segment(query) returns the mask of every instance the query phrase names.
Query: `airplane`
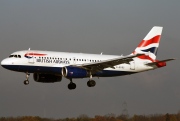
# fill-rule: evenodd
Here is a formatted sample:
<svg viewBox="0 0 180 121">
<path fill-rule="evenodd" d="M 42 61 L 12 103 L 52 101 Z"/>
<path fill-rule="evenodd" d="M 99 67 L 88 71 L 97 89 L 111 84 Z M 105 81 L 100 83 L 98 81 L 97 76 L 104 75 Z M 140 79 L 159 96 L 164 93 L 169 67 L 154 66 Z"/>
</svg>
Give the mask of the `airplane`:
<svg viewBox="0 0 180 121">
<path fill-rule="evenodd" d="M 131 54 L 126 56 L 113 55 L 95 54 L 76 53 L 66 52 L 43 51 L 39 50 L 24 50 L 15 52 L 1 62 L 1 66 L 9 70 L 20 72 L 24 72 L 26 74 L 26 78 L 24 82 L 25 86 L 29 84 L 29 77 L 30 73 L 33 73 L 33 77 L 36 82 L 46 83 L 50 83 L 59 82 L 62 80 L 62 76 L 70 80 L 70 82 L 67 89 L 72 90 L 76 88 L 76 84 L 71 79 L 84 78 L 90 78 L 87 82 L 87 87 L 94 87 L 97 83 L 91 78 L 96 77 L 110 77 L 128 75 L 151 70 L 159 68 L 166 66 L 167 61 L 175 60 L 174 58 L 162 60 L 156 60 L 156 57 L 160 41 L 162 31 L 163 27 L 158 26 L 154 26 L 150 31 Z"/>
</svg>

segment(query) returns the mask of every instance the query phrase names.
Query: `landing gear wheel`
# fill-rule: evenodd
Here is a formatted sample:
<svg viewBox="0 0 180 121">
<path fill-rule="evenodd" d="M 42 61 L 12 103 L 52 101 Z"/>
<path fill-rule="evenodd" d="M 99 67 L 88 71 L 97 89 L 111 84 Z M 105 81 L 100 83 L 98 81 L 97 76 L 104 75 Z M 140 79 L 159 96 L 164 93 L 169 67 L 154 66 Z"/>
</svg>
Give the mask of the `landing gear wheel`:
<svg viewBox="0 0 180 121">
<path fill-rule="evenodd" d="M 28 85 L 29 83 L 28 79 L 27 81 L 26 79 L 24 82 L 25 85 Z"/>
<path fill-rule="evenodd" d="M 29 80 L 28 80 L 30 75 L 27 71 L 26 73 L 26 80 L 24 82 L 25 85 L 28 85 L 29 84 Z"/>
<path fill-rule="evenodd" d="M 68 85 L 68 89 L 71 90 L 75 89 L 76 88 L 76 84 L 72 82 L 71 81 Z"/>
<path fill-rule="evenodd" d="M 93 87 L 97 84 L 96 83 L 94 80 L 90 80 L 87 82 L 87 86 L 89 87 Z"/>
</svg>

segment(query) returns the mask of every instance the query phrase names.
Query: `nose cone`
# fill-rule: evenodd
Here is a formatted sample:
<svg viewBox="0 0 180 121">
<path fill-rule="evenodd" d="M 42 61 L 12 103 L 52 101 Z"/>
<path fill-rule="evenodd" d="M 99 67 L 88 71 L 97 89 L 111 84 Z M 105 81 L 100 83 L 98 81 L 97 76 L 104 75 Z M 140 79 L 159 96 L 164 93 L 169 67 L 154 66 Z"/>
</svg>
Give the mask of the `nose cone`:
<svg viewBox="0 0 180 121">
<path fill-rule="evenodd" d="M 10 67 L 14 64 L 13 63 L 12 59 L 7 58 L 1 61 L 1 66 L 7 69 L 11 69 L 8 67 Z"/>
<path fill-rule="evenodd" d="M 18 60 L 11 58 L 7 58 L 1 61 L 1 66 L 9 70 L 16 71 L 20 70 L 19 69 L 19 66 L 14 63 Z"/>
<path fill-rule="evenodd" d="M 6 63 L 5 59 L 1 61 L 1 66 L 5 65 Z"/>
<path fill-rule="evenodd" d="M 5 59 L 1 61 L 1 66 L 5 68 L 6 68 L 6 65 L 9 65 L 7 59 Z"/>
</svg>

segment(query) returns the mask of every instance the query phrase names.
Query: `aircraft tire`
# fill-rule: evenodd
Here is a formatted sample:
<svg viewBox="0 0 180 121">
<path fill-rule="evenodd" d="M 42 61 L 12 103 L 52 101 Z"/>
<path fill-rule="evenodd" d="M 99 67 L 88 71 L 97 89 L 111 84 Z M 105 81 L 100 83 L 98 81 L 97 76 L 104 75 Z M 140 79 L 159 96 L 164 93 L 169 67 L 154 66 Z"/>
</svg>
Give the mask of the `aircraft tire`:
<svg viewBox="0 0 180 121">
<path fill-rule="evenodd" d="M 87 86 L 89 87 L 93 87 L 97 84 L 96 83 L 94 80 L 90 80 L 87 82 Z"/>
<path fill-rule="evenodd" d="M 71 90 L 75 89 L 76 88 L 76 84 L 71 82 L 71 83 L 68 84 L 68 89 Z"/>
<path fill-rule="evenodd" d="M 29 83 L 28 79 L 27 81 L 26 79 L 24 82 L 25 85 L 28 85 Z"/>
</svg>

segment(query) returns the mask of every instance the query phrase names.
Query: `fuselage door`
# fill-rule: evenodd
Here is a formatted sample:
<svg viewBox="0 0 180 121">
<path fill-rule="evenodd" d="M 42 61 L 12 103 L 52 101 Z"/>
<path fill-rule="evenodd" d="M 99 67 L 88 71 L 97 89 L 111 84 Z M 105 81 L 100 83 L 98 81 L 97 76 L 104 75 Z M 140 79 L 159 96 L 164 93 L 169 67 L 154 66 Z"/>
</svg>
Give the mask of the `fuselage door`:
<svg viewBox="0 0 180 121">
<path fill-rule="evenodd" d="M 26 55 L 26 56 L 28 59 L 28 63 L 34 64 L 35 61 L 34 56 L 34 52 L 28 52 Z"/>
<path fill-rule="evenodd" d="M 131 61 L 130 64 L 130 68 L 131 70 L 135 70 L 135 61 Z"/>
<path fill-rule="evenodd" d="M 76 58 L 74 56 L 72 62 L 73 60 L 73 64 L 76 64 Z"/>
</svg>

